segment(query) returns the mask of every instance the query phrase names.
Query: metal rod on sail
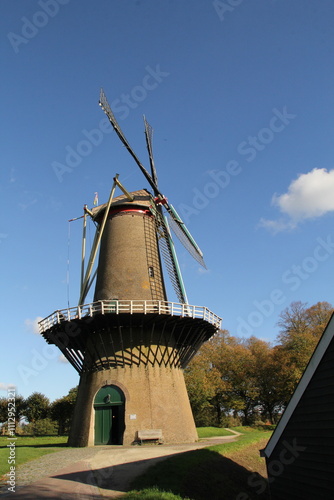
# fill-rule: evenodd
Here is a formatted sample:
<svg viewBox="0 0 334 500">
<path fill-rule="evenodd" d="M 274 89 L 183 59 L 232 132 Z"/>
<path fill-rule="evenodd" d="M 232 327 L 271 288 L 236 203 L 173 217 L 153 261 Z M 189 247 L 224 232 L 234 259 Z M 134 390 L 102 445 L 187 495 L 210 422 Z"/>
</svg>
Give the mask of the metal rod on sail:
<svg viewBox="0 0 334 500">
<path fill-rule="evenodd" d="M 175 267 L 179 284 L 181 296 L 181 302 L 188 304 L 188 300 L 182 275 L 175 250 L 173 240 L 170 234 L 170 230 L 169 226 L 168 221 L 164 214 L 161 211 L 161 215 L 165 224 L 167 230 L 168 244 L 169 247 L 171 251 L 173 260 Z"/>
<path fill-rule="evenodd" d="M 86 238 L 87 218 L 87 214 L 85 211 L 83 219 L 83 228 L 82 247 L 81 266 L 81 274 L 80 289 L 80 293 L 81 295 L 83 290 L 84 276 L 85 259 L 86 243 Z"/>
<path fill-rule="evenodd" d="M 152 143 L 152 136 L 153 130 L 144 117 L 145 129 L 145 135 L 152 173 L 151 175 L 141 163 L 131 148 L 120 127 L 111 109 L 103 89 L 101 89 L 100 92 L 99 104 L 102 108 L 119 138 L 139 167 L 154 192 L 156 199 L 155 201 L 157 205 L 163 205 L 170 215 L 171 227 L 174 232 L 194 258 L 205 268 L 206 268 L 203 258 L 203 254 L 183 222 L 172 205 L 169 204 L 167 198 L 159 191 L 157 183 L 157 176 L 153 158 Z"/>
<path fill-rule="evenodd" d="M 145 134 L 147 148 L 149 156 L 150 163 L 151 169 L 151 173 L 152 179 L 155 185 L 158 186 L 158 181 L 157 174 L 154 162 L 153 153 L 152 143 L 153 129 L 144 116 Z"/>
<path fill-rule="evenodd" d="M 190 242 L 201 257 L 203 257 L 203 254 L 199 247 L 187 228 L 177 212 L 173 206 L 174 205 L 169 204 L 169 206 L 170 210 L 174 217 L 174 219 L 179 225 L 181 229 L 186 235 L 188 238 Z"/>
<path fill-rule="evenodd" d="M 160 194 L 153 180 L 149 173 L 146 169 L 141 163 L 136 155 L 130 146 L 121 129 L 110 107 L 103 89 L 101 89 L 100 94 L 99 104 L 107 116 L 111 124 L 119 138 L 135 161 L 144 175 L 147 180 L 152 188 L 156 196 Z"/>
</svg>

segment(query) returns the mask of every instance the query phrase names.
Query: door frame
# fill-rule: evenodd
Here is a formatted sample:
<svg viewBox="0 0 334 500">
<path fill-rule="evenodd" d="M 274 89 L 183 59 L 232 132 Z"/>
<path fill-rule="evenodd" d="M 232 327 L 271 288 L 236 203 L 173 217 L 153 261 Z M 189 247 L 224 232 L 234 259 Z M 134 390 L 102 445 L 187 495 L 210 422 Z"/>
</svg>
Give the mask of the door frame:
<svg viewBox="0 0 334 500">
<path fill-rule="evenodd" d="M 125 396 L 123 391 L 116 385 L 111 384 L 102 386 L 97 392 L 94 399 L 94 445 L 123 445 L 123 438 L 125 427 Z M 106 441 L 108 442 L 96 443 L 100 440 L 98 434 L 102 430 L 97 428 L 98 425 L 103 425 L 103 414 L 101 414 L 102 422 L 98 420 L 97 413 L 99 409 L 105 410 L 112 413 L 109 415 L 110 421 L 110 426 L 108 440 L 103 434 L 103 429 L 102 432 L 102 441 Z"/>
</svg>

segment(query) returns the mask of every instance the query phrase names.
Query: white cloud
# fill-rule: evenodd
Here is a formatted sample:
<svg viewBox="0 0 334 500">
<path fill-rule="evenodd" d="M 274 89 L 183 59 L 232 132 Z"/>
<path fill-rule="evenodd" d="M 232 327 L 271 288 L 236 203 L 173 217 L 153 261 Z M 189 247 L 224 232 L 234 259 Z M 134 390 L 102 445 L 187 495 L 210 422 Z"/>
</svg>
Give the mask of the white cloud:
<svg viewBox="0 0 334 500">
<path fill-rule="evenodd" d="M 327 171 L 325 168 L 316 168 L 308 173 L 299 175 L 297 179 L 293 180 L 289 186 L 287 192 L 281 195 L 274 194 L 272 201 L 272 205 L 277 206 L 281 212 L 289 218 L 285 219 L 271 220 L 261 219 L 260 226 L 267 228 L 276 233 L 283 230 L 295 228 L 303 220 L 322 216 L 329 212 L 334 211 L 334 170 Z"/>
<path fill-rule="evenodd" d="M 270 220 L 262 218 L 261 217 L 259 224 L 260 227 L 263 227 L 275 234 L 279 232 L 287 230 L 291 230 L 295 228 L 297 224 L 295 222 L 289 221 L 285 221 L 285 220 L 281 218 L 277 220 Z"/>
<path fill-rule="evenodd" d="M 58 361 L 61 363 L 69 363 L 65 356 L 62 354 L 58 357 Z"/>
<path fill-rule="evenodd" d="M 27 318 L 24 323 L 28 331 L 35 334 L 39 334 L 39 331 L 38 322 L 42 320 L 43 318 L 39 316 L 34 319 Z"/>
<path fill-rule="evenodd" d="M 9 388 L 12 389 L 16 387 L 12 384 L 7 384 L 0 382 L 0 391 L 7 391 Z"/>
<path fill-rule="evenodd" d="M 273 204 L 278 206 L 282 212 L 287 214 L 294 220 L 298 221 L 303 219 L 317 217 L 321 216 L 330 211 L 334 211 L 334 170 L 328 171 L 323 168 L 321 169 L 314 169 L 310 172 L 306 174 L 302 174 L 289 185 L 288 192 L 280 196 L 274 195 L 273 200 Z"/>
<path fill-rule="evenodd" d="M 10 173 L 10 183 L 14 183 L 16 182 L 15 169 L 13 168 L 11 168 Z"/>
<path fill-rule="evenodd" d="M 210 270 L 206 268 L 202 267 L 198 267 L 197 271 L 199 275 L 200 274 L 205 274 L 210 273 Z"/>
</svg>

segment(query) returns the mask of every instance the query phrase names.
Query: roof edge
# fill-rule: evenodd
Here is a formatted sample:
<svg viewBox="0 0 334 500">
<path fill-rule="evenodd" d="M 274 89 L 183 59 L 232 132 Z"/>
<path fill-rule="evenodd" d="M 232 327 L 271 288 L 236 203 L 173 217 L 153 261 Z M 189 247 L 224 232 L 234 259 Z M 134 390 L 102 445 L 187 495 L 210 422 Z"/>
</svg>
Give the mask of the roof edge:
<svg viewBox="0 0 334 500">
<path fill-rule="evenodd" d="M 320 363 L 330 343 L 334 336 L 334 314 L 333 312 L 316 347 L 302 376 L 279 422 L 266 447 L 261 452 L 263 457 L 270 458 L 270 457 L 280 438 L 292 415 Z"/>
</svg>

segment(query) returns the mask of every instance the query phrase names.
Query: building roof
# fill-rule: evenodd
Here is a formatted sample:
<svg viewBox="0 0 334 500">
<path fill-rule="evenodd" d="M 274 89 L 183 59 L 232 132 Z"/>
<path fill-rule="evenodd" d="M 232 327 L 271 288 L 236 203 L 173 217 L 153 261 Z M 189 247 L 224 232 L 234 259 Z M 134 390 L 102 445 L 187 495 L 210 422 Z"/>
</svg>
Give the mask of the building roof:
<svg viewBox="0 0 334 500">
<path fill-rule="evenodd" d="M 264 449 L 261 454 L 267 458 L 270 457 L 287 425 L 291 417 L 309 384 L 323 357 L 330 344 L 334 337 L 334 313 L 333 313 L 315 350 L 287 406 L 278 424 L 267 445 Z"/>
<path fill-rule="evenodd" d="M 123 194 L 114 198 L 112 202 L 111 207 L 124 206 L 122 205 L 137 206 L 141 206 L 147 208 L 152 204 L 152 195 L 144 189 L 129 193 L 134 196 L 134 200 L 130 201 L 127 196 Z M 102 214 L 107 205 L 107 203 L 100 205 L 91 209 L 95 219 Z"/>
</svg>

